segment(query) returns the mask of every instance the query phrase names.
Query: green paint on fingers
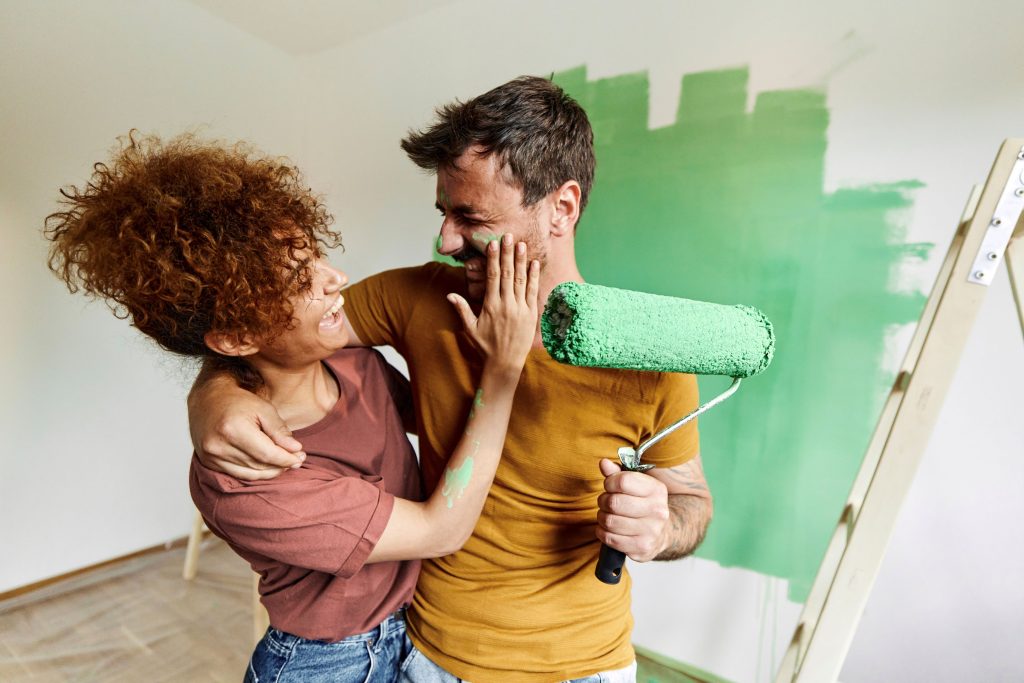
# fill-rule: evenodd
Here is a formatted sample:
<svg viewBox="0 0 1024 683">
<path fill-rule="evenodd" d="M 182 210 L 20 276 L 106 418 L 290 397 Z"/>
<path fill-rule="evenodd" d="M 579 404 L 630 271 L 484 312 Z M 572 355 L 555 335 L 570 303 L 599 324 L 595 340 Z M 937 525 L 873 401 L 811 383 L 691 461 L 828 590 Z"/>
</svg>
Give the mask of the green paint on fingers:
<svg viewBox="0 0 1024 683">
<path fill-rule="evenodd" d="M 445 469 L 445 484 L 442 490 L 442 495 L 446 497 L 447 501 L 447 508 L 452 509 L 455 498 L 461 498 L 470 481 L 474 461 L 473 457 L 467 457 L 458 469 L 452 470 L 450 467 Z"/>
</svg>

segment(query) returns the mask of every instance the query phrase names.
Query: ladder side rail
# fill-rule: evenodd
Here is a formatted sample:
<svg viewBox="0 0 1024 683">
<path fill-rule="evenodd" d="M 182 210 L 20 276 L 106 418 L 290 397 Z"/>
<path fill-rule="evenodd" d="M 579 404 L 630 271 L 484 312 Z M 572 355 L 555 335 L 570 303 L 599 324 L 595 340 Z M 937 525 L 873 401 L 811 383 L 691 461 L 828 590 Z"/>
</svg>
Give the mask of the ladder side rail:
<svg viewBox="0 0 1024 683">
<path fill-rule="evenodd" d="M 934 319 L 924 340 L 914 372 L 911 376 L 857 518 L 804 657 L 793 681 L 811 683 L 836 680 L 879 569 L 900 508 L 909 488 L 950 385 L 980 306 L 988 287 L 968 282 L 973 263 L 988 229 L 989 221 L 1006 186 L 1024 140 L 1005 141 L 997 157 L 955 263 L 948 283 L 936 309 Z"/>
<path fill-rule="evenodd" d="M 956 231 L 939 270 L 897 377 L 888 395 L 857 475 L 841 512 L 839 520 L 827 547 L 788 648 L 783 658 L 775 679 L 776 683 L 785 683 L 793 679 L 798 662 L 802 659 L 834 577 L 869 483 L 874 474 L 881 451 L 890 430 L 907 384 L 932 321 L 936 309 L 962 245 L 967 226 L 976 209 L 982 187 L 975 185 L 969 196 Z"/>
</svg>

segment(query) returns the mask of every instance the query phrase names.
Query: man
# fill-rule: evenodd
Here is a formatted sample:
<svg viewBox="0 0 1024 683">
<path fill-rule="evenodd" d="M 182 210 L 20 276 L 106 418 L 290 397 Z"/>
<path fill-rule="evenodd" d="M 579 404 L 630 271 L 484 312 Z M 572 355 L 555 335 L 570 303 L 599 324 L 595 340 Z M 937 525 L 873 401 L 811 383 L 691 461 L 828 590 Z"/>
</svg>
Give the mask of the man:
<svg viewBox="0 0 1024 683">
<path fill-rule="evenodd" d="M 615 587 L 598 582 L 593 572 L 601 541 L 639 561 L 674 559 L 689 554 L 700 542 L 711 516 L 711 499 L 701 470 L 695 424 L 679 430 L 648 450 L 644 460 L 659 466 L 645 474 L 622 471 L 610 459 L 621 445 L 635 445 L 697 406 L 696 380 L 693 376 L 573 367 L 557 364 L 542 348 L 539 330 L 518 387 L 502 461 L 474 534 L 459 553 L 425 561 L 409 618 L 409 632 L 417 649 L 402 669 L 409 680 L 534 681 L 588 680 L 623 681 L 635 679 L 628 576 Z M 530 257 L 541 260 L 541 298 L 563 281 L 582 281 L 574 251 L 575 230 L 594 178 L 593 135 L 584 110 L 555 84 L 544 79 L 523 76 L 471 100 L 441 107 L 434 125 L 403 140 L 402 147 L 415 164 L 437 174 L 436 205 L 443 217 L 437 249 L 463 263 L 463 270 L 435 263 L 381 273 L 347 289 L 345 311 L 355 344 L 393 345 L 408 361 L 416 407 L 423 476 L 428 489 L 443 475 L 443 457 L 460 438 L 458 417 L 473 403 L 474 378 L 480 371 L 480 357 L 460 329 L 460 320 L 444 297 L 451 292 L 477 303 L 484 291 L 483 247 L 506 232 L 527 243 Z M 301 461 L 301 445 L 291 438 L 268 406 L 223 378 L 201 379 L 189 400 L 193 439 L 206 464 L 250 480 L 274 475 Z"/>
</svg>

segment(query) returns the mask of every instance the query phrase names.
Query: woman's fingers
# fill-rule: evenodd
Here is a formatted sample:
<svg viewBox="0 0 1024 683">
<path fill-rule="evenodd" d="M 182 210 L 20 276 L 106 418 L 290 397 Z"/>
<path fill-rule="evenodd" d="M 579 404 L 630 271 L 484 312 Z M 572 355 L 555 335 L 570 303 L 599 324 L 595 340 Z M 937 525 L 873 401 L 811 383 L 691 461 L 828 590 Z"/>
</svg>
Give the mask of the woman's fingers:
<svg viewBox="0 0 1024 683">
<path fill-rule="evenodd" d="M 487 264 L 486 269 L 486 287 L 484 301 L 485 306 L 496 306 L 500 298 L 500 275 L 499 252 L 499 245 L 497 241 L 492 241 L 487 244 L 486 249 Z"/>
<path fill-rule="evenodd" d="M 525 242 L 519 242 L 515 245 L 514 268 L 514 274 L 513 289 L 517 303 L 525 303 L 526 290 L 528 275 L 527 251 Z"/>
<path fill-rule="evenodd" d="M 525 301 L 535 315 L 538 307 L 540 276 L 540 264 L 538 260 L 532 260 L 529 265 L 529 271 L 525 295 Z"/>
<path fill-rule="evenodd" d="M 513 282 L 514 276 L 514 247 L 511 233 L 506 233 L 502 236 L 501 243 L 500 268 L 501 272 L 501 295 L 504 300 L 514 296 Z"/>
<path fill-rule="evenodd" d="M 478 319 L 473 313 L 467 301 L 461 296 L 451 292 L 446 298 L 455 308 L 463 323 L 466 330 L 472 332 Z"/>
</svg>

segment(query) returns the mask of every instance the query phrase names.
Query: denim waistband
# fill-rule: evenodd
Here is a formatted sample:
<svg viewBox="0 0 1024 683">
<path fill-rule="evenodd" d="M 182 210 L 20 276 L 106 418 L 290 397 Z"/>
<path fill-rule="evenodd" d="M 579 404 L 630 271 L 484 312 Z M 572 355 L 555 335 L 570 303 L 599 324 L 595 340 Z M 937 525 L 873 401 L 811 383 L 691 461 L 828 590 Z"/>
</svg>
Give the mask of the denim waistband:
<svg viewBox="0 0 1024 683">
<path fill-rule="evenodd" d="M 355 643 L 369 641 L 370 645 L 374 646 L 380 641 L 396 631 L 404 630 L 406 625 L 405 615 L 407 607 L 403 606 L 387 616 L 381 623 L 366 632 L 347 636 L 330 644 Z M 285 645 L 292 641 L 299 641 L 314 642 L 286 632 L 270 627 L 269 632 L 272 638 L 277 641 L 277 645 Z"/>
</svg>

